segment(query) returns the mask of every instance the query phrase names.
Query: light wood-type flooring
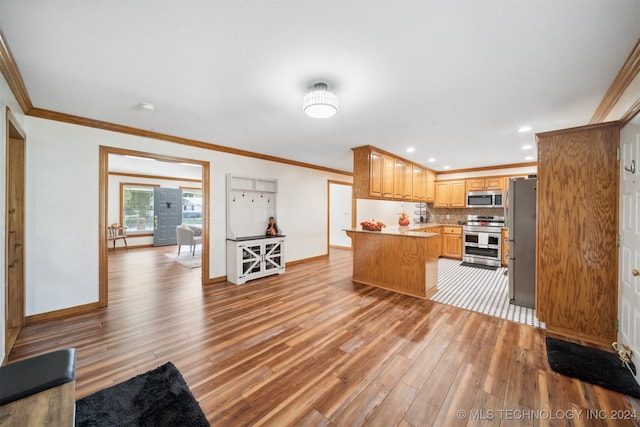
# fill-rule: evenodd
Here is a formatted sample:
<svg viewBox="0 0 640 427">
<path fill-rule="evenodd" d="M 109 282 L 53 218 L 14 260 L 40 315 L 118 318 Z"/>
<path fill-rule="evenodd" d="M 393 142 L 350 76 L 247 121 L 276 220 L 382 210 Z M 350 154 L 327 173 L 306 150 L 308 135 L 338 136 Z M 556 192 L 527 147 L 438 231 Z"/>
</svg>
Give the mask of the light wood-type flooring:
<svg viewBox="0 0 640 427">
<path fill-rule="evenodd" d="M 546 361 L 544 330 L 351 282 L 351 251 L 334 249 L 327 258 L 290 266 L 284 275 L 261 279 L 239 286 L 227 282 L 201 287 L 199 269 L 190 270 L 163 255 L 174 248 L 143 248 L 109 253 L 109 307 L 94 313 L 28 326 L 22 331 L 8 360 L 12 361 L 59 348 L 76 347 L 78 351 L 76 394 L 79 398 L 171 361 L 178 367 L 213 426 L 267 425 L 272 426 L 415 426 L 638 425 L 633 415 L 639 405 L 635 399 L 554 373 Z"/>
</svg>

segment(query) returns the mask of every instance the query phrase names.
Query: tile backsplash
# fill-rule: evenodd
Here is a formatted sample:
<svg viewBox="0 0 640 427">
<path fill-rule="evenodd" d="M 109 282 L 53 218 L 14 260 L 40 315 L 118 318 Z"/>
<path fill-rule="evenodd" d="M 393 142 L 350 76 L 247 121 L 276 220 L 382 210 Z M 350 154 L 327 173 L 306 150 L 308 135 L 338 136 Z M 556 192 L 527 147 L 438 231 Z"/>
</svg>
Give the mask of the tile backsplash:
<svg viewBox="0 0 640 427">
<path fill-rule="evenodd" d="M 420 209 L 415 202 L 387 201 L 381 200 L 361 199 L 357 199 L 356 208 L 356 226 L 359 227 L 360 222 L 373 220 L 377 221 L 381 221 L 388 226 L 397 226 L 398 214 L 403 211 L 409 215 L 412 227 L 419 226 Z M 466 221 L 469 214 L 482 215 L 496 215 L 503 216 L 505 211 L 501 208 L 434 208 L 433 204 L 426 204 L 426 223 L 451 224 L 458 224 L 459 221 Z"/>
</svg>

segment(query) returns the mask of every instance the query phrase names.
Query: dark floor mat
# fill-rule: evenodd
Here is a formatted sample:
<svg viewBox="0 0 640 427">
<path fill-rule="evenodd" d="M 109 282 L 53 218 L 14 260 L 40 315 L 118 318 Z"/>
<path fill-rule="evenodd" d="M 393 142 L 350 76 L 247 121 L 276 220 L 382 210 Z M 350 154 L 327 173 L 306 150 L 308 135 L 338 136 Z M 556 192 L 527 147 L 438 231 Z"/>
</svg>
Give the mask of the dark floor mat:
<svg viewBox="0 0 640 427">
<path fill-rule="evenodd" d="M 609 352 L 598 349 L 564 341 L 547 336 L 546 342 L 548 362 L 553 370 L 563 375 L 579 379 L 586 382 L 604 387 L 640 399 L 640 387 L 627 367 L 623 365 L 616 352 Z"/>
<path fill-rule="evenodd" d="M 495 271 L 499 267 L 493 266 L 489 266 L 481 264 L 478 264 L 466 262 L 462 262 L 460 265 L 462 266 L 479 268 L 489 270 Z"/>
</svg>

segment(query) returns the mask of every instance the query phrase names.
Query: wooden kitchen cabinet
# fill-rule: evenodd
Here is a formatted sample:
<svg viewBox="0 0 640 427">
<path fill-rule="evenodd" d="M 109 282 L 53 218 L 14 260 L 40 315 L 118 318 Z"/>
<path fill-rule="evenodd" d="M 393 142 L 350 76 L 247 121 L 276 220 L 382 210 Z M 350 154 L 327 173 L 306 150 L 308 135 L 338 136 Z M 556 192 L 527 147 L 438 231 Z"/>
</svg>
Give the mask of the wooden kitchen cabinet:
<svg viewBox="0 0 640 427">
<path fill-rule="evenodd" d="M 436 173 L 424 167 L 371 146 L 352 148 L 354 160 L 353 185 L 353 197 L 363 199 L 408 200 L 419 202 L 432 202 L 434 198 L 434 185 Z"/>
<path fill-rule="evenodd" d="M 393 198 L 394 185 L 395 159 L 388 155 L 372 150 L 370 153 L 370 167 L 369 171 L 370 177 L 370 196 L 376 196 L 386 198 Z"/>
<path fill-rule="evenodd" d="M 501 265 L 504 267 L 508 266 L 508 229 L 504 228 L 501 233 L 501 246 L 502 256 Z"/>
<path fill-rule="evenodd" d="M 609 346 L 617 338 L 616 323 L 618 316 L 618 251 L 616 238 L 618 232 L 619 180 L 619 163 L 617 156 L 620 134 L 619 123 L 613 122 L 537 134 L 538 160 L 536 235 L 536 313 L 539 320 L 546 323 L 548 332 Z"/>
<path fill-rule="evenodd" d="M 442 243 L 441 252 L 441 256 L 448 258 L 458 259 L 462 260 L 462 227 L 456 226 L 443 226 L 442 229 L 441 239 Z"/>
<path fill-rule="evenodd" d="M 435 199 L 435 185 L 436 173 L 430 170 L 426 170 L 426 202 L 428 202 L 433 203 Z"/>
<path fill-rule="evenodd" d="M 474 191 L 497 190 L 503 190 L 504 177 L 485 177 L 481 178 L 466 179 L 466 191 Z"/>
<path fill-rule="evenodd" d="M 412 190 L 413 200 L 423 202 L 427 202 L 427 171 L 423 168 L 413 164 L 412 185 Z"/>
<path fill-rule="evenodd" d="M 403 160 L 404 159 L 394 158 L 393 197 L 394 199 L 405 200 L 411 200 L 413 196 L 413 164 Z"/>
<path fill-rule="evenodd" d="M 435 196 L 434 207 L 439 208 L 460 208 L 466 206 L 466 184 L 465 180 L 450 180 L 446 181 L 435 181 Z"/>
</svg>

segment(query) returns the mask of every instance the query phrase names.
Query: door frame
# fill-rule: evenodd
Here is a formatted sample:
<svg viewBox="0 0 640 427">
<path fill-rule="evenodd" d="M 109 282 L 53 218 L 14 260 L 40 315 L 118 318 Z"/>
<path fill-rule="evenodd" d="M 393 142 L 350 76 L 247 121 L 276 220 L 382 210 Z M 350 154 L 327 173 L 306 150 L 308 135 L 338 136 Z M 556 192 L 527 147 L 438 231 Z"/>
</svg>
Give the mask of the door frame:
<svg viewBox="0 0 640 427">
<path fill-rule="evenodd" d="M 21 214 L 23 218 L 19 221 L 22 250 L 21 268 L 19 272 L 21 279 L 17 281 L 8 281 L 10 264 L 8 259 L 9 251 L 9 232 L 8 228 L 9 222 L 5 215 L 5 236 L 4 285 L 4 344 L 5 358 L 9 354 L 16 339 L 25 323 L 26 302 L 25 293 L 25 279 L 26 263 L 24 242 L 25 226 L 25 170 L 26 134 L 9 108 L 6 107 L 5 162 L 5 208 L 8 215 L 10 193 L 9 189 L 17 178 L 22 181 L 19 187 L 22 194 L 18 197 L 22 202 Z M 20 163 L 16 165 L 14 161 L 10 166 L 9 149 L 21 149 Z M 18 304 L 9 304 L 9 300 L 18 300 Z"/>
<path fill-rule="evenodd" d="M 351 227 L 355 227 L 355 206 L 356 208 L 355 198 L 353 198 L 353 183 L 349 182 L 328 179 L 327 182 L 327 255 L 330 251 L 331 245 L 331 220 L 330 222 L 331 214 L 331 184 L 348 186 L 352 188 L 351 213 Z M 351 248 L 341 248 L 348 249 L 352 249 L 352 245 Z"/>
<path fill-rule="evenodd" d="M 177 163 L 188 163 L 201 166 L 203 202 L 202 213 L 202 252 L 201 285 L 203 286 L 208 283 L 210 270 L 209 255 L 209 228 L 210 172 L 210 163 L 206 161 L 147 152 L 104 146 L 100 145 L 99 150 L 99 250 L 99 307 L 108 307 L 108 243 L 107 238 L 108 216 L 109 154 L 127 155 Z"/>
</svg>

